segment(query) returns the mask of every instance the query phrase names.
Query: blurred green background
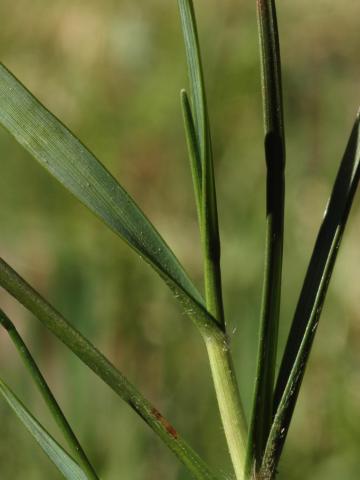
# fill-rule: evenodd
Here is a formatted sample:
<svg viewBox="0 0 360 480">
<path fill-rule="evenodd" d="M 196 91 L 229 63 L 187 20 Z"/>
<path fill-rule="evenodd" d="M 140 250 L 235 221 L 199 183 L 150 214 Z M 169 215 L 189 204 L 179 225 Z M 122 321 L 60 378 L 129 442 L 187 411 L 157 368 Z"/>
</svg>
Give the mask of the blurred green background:
<svg viewBox="0 0 360 480">
<path fill-rule="evenodd" d="M 197 284 L 202 288 L 199 239 L 179 101 L 179 90 L 188 84 L 176 0 L 116 1 L 70 0 L 1 0 L 0 60 L 90 147 L 135 198 L 178 255 Z M 232 478 L 204 348 L 198 334 L 155 273 L 30 158 L 3 129 L 0 133 L 1 164 L 0 187 L 1 255 L 76 325 L 142 390 L 213 466 Z M 248 412 L 253 385 L 263 264 L 265 174 L 262 141 L 262 120 L 255 1 L 220 0 L 197 0 L 196 5 L 208 93 L 215 154 L 221 232 L 225 304 L 242 395 Z M 287 142 L 287 190 L 285 255 L 280 352 L 284 342 L 324 208 L 360 100 L 359 28 L 360 4 L 353 0 L 334 0 L 278 2 L 283 68 Z M 360 416 L 360 343 L 359 266 L 360 199 L 357 195 L 338 261 L 280 469 L 279 479 L 354 480 L 359 478 Z M 8 295 L 0 291 L 1 305 L 20 329 L 104 480 L 190 479 L 188 474 L 139 418 Z M 61 478 L 1 399 L 0 478 L 26 480 Z M 0 373 L 52 431 L 56 430 L 6 335 L 0 331 Z"/>
</svg>

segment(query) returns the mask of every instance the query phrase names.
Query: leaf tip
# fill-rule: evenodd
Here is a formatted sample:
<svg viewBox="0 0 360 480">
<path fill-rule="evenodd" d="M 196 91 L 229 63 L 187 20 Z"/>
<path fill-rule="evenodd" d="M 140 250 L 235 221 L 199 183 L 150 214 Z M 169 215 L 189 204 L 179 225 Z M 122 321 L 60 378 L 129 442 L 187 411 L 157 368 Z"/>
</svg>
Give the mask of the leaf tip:
<svg viewBox="0 0 360 480">
<path fill-rule="evenodd" d="M 0 324 L 5 330 L 9 331 L 13 328 L 13 324 L 3 311 L 3 310 L 0 309 Z"/>
<path fill-rule="evenodd" d="M 181 89 L 180 92 L 180 99 L 182 104 L 185 105 L 190 104 L 188 94 L 186 90 L 187 89 Z"/>
</svg>

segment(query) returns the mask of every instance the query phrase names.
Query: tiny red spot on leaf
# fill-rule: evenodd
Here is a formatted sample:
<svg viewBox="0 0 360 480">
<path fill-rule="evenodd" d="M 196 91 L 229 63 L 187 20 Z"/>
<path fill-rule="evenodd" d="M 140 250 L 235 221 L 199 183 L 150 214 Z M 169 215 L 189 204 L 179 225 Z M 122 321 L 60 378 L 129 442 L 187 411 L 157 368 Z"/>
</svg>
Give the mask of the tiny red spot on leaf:
<svg viewBox="0 0 360 480">
<path fill-rule="evenodd" d="M 178 434 L 175 428 L 171 425 L 169 421 L 165 419 L 162 415 L 157 409 L 153 407 L 151 410 L 152 415 L 159 421 L 170 435 L 176 439 L 178 438 Z"/>
</svg>

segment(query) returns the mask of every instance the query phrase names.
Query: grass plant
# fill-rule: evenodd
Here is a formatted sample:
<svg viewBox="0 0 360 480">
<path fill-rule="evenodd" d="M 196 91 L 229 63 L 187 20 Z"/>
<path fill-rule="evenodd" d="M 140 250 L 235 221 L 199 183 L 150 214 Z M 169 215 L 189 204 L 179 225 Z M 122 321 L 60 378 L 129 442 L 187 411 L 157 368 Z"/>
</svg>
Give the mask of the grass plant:
<svg viewBox="0 0 360 480">
<path fill-rule="evenodd" d="M 282 280 L 285 192 L 285 141 L 279 36 L 274 0 L 257 0 L 264 120 L 264 150 L 266 170 L 266 221 L 265 262 L 257 365 L 251 417 L 247 420 L 235 371 L 224 308 L 221 274 L 221 250 L 211 130 L 195 11 L 192 0 L 178 0 L 188 68 L 189 92 L 182 90 L 180 96 L 198 219 L 203 260 L 204 296 L 199 292 L 183 266 L 158 231 L 116 179 L 75 135 L 28 91 L 5 66 L 0 65 L 0 123 L 33 158 L 134 250 L 159 274 L 179 302 L 180 307 L 195 324 L 205 344 L 224 432 L 236 480 L 271 480 L 275 477 L 318 325 L 328 286 L 359 181 L 360 169 L 360 115 L 357 115 L 327 206 L 305 277 L 278 372 L 276 366 Z M 145 421 L 195 478 L 202 480 L 215 480 L 225 478 L 202 459 L 158 409 L 139 392 L 116 367 L 53 306 L 4 260 L 0 258 L 0 285 L 22 304 Z M 66 479 L 96 480 L 100 478 L 81 445 L 23 340 L 6 314 L 0 309 L 0 323 L 19 353 L 32 379 L 41 393 L 68 446 L 69 452 L 60 446 L 1 379 L 0 393 Z"/>
</svg>

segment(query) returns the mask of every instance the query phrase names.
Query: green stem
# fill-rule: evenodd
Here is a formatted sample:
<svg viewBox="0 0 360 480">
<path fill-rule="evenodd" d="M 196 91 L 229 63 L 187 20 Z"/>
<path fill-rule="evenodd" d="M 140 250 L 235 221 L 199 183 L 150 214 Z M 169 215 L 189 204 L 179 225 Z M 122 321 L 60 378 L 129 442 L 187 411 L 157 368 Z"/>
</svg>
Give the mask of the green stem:
<svg viewBox="0 0 360 480">
<path fill-rule="evenodd" d="M 275 0 L 257 0 L 257 6 L 259 30 L 262 79 L 264 122 L 265 130 L 265 154 L 267 169 L 267 196 L 266 201 L 267 215 L 265 261 L 263 292 L 257 367 L 257 372 L 249 437 L 246 468 L 246 477 L 250 479 L 260 467 L 273 416 L 273 396 L 276 361 L 281 288 L 284 224 L 284 208 L 285 186 L 284 174 L 285 164 L 285 145 L 283 115 L 280 52 L 275 4 Z"/>
<path fill-rule="evenodd" d="M 204 262 L 205 282 L 206 302 L 208 310 L 212 315 L 224 329 L 223 338 L 208 336 L 205 341 L 217 399 L 221 418 L 230 455 L 236 476 L 238 480 L 243 479 L 243 475 L 245 463 L 247 435 L 247 428 L 245 415 L 240 396 L 231 354 L 226 333 L 226 327 L 223 308 L 220 263 L 220 248 L 216 249 L 217 256 L 208 255 L 209 250 L 204 247 Z M 210 253 L 214 251 L 210 249 Z"/>
<path fill-rule="evenodd" d="M 51 413 L 73 453 L 82 468 L 90 480 L 100 480 L 96 473 L 88 458 L 56 400 L 26 345 L 17 331 L 14 325 L 4 312 L 0 308 L 0 323 L 8 333 L 22 359 L 24 364 L 29 371 Z"/>
<path fill-rule="evenodd" d="M 221 275 L 220 258 L 215 260 L 211 257 L 205 254 L 204 265 L 205 291 L 206 305 L 208 310 L 211 314 L 218 322 L 225 331 L 225 322 L 223 305 Z"/>
<path fill-rule="evenodd" d="M 233 367 L 232 358 L 226 337 L 224 335 L 224 341 L 220 342 L 211 338 L 207 339 L 206 344 L 212 375 L 224 431 L 229 451 L 237 480 L 241 480 L 243 476 L 246 449 L 247 429 L 246 421 L 244 412 L 240 398 L 239 391 Z"/>
<path fill-rule="evenodd" d="M 204 274 L 206 305 L 208 311 L 217 322 L 219 328 L 216 336 L 213 332 L 203 335 L 207 348 L 212 375 L 220 413 L 233 466 L 238 480 L 243 478 L 244 463 L 245 459 L 247 430 L 245 418 L 227 339 L 222 293 L 220 258 L 220 240 L 213 159 L 213 155 L 204 79 L 193 0 L 178 0 L 188 66 L 190 89 L 191 104 L 187 97 L 183 97 L 183 107 L 187 137 L 198 209 L 204 265 Z"/>
</svg>

